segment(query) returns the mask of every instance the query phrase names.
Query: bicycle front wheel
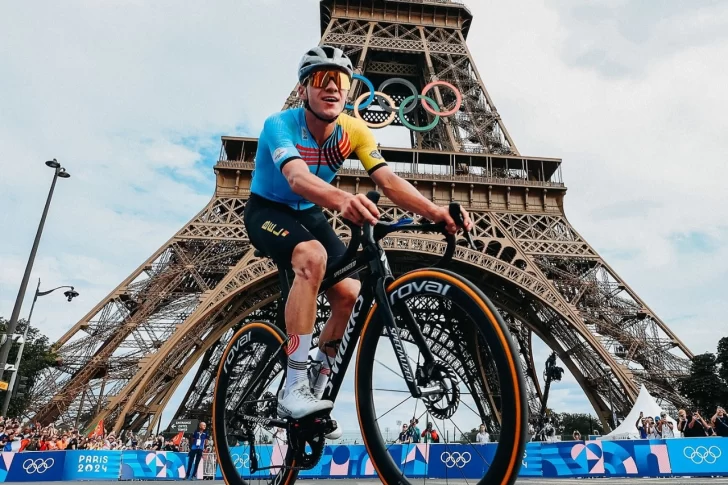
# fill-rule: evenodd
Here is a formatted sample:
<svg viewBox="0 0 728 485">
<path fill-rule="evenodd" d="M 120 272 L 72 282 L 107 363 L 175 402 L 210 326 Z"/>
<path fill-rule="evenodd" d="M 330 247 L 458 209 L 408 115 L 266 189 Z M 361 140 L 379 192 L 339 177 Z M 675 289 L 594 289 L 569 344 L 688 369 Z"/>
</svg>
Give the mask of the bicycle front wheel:
<svg viewBox="0 0 728 485">
<path fill-rule="evenodd" d="M 510 485 L 516 480 L 522 461 L 527 438 L 528 409 L 525 382 L 517 351 L 505 323 L 489 299 L 472 283 L 449 271 L 429 268 L 406 273 L 389 285 L 387 292 L 403 346 L 394 352 L 380 310 L 374 304 L 365 323 L 357 355 L 355 384 L 357 408 L 363 440 L 372 463 L 383 483 L 401 484 L 424 473 L 411 463 L 423 457 L 429 470 L 440 469 L 443 478 L 474 483 Z M 395 446 L 392 439 L 383 433 L 395 419 L 405 422 L 400 431 L 417 441 L 439 435 L 434 441 L 445 444 L 439 447 Z M 405 353 L 421 387 L 440 390 L 417 399 L 413 398 L 400 371 L 399 361 Z M 435 359 L 434 366 L 426 366 L 419 346 L 412 337 L 413 324 L 419 327 Z M 497 445 L 476 445 L 476 430 L 481 423 L 486 423 L 492 436 L 499 432 Z"/>
</svg>

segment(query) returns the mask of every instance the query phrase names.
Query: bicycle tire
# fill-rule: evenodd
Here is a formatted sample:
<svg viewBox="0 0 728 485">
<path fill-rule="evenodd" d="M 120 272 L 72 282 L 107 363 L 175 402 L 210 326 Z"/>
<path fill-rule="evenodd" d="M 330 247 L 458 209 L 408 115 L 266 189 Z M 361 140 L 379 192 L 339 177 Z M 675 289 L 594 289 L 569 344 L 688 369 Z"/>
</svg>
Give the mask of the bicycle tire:
<svg viewBox="0 0 728 485">
<path fill-rule="evenodd" d="M 433 282 L 450 285 L 447 297 L 469 315 L 488 345 L 496 362 L 501 394 L 502 433 L 495 456 L 486 473 L 478 483 L 508 485 L 514 484 L 520 469 L 527 439 L 528 406 L 525 381 L 515 345 L 504 322 L 492 303 L 476 286 L 452 272 L 440 269 L 427 268 L 412 271 L 403 275 L 390 284 L 387 289 L 387 297 L 391 302 L 393 294 L 411 283 L 419 283 L 419 290 L 413 290 L 411 285 L 406 291 L 419 291 L 423 295 L 429 294 L 422 282 Z M 365 322 L 356 359 L 355 387 L 358 418 L 363 440 L 372 463 L 381 481 L 386 484 L 399 484 L 410 483 L 389 454 L 381 433 L 378 428 L 372 390 L 375 354 L 378 342 L 384 331 L 383 319 L 377 316 L 377 304 L 370 311 Z"/>
<path fill-rule="evenodd" d="M 246 485 L 252 481 L 247 481 L 240 476 L 233 460 L 227 438 L 226 404 L 228 404 L 228 388 L 232 377 L 230 372 L 226 371 L 226 365 L 234 362 L 236 358 L 244 355 L 246 346 L 254 344 L 263 344 L 272 348 L 281 347 L 285 345 L 286 338 L 279 328 L 267 322 L 252 322 L 243 326 L 230 340 L 222 355 L 218 369 L 213 397 L 212 414 L 213 427 L 212 431 L 217 459 L 226 485 Z M 284 467 L 277 475 L 268 475 L 269 482 L 278 485 L 291 485 L 297 480 L 298 470 L 292 470 Z M 284 460 L 285 467 L 296 467 L 292 452 L 288 446 Z M 285 352 L 280 352 L 278 357 L 284 370 L 287 362 Z M 264 477 L 258 477 L 259 482 Z"/>
</svg>

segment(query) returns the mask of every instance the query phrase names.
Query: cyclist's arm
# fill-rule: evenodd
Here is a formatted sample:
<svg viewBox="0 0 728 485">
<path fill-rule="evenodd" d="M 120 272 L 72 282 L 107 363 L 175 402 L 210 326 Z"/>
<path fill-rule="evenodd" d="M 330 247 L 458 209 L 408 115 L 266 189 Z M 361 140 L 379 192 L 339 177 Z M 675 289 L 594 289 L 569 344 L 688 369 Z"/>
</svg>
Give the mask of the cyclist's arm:
<svg viewBox="0 0 728 485">
<path fill-rule="evenodd" d="M 373 180 L 386 196 L 398 206 L 404 209 L 418 214 L 432 220 L 438 219 L 438 215 L 442 209 L 424 196 L 411 184 L 394 173 L 388 166 L 383 166 L 370 175 Z"/>
<path fill-rule="evenodd" d="M 299 158 L 288 161 L 282 168 L 282 172 L 289 184 L 293 192 L 309 201 L 332 210 L 339 210 L 346 199 L 352 195 L 339 189 L 311 173 L 306 162 Z"/>
</svg>

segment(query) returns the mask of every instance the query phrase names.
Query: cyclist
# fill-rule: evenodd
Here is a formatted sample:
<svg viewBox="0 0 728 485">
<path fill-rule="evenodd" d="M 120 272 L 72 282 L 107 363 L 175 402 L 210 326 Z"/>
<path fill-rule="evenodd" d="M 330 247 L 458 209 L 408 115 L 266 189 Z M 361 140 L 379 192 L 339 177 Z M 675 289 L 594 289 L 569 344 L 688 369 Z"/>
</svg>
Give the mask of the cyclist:
<svg viewBox="0 0 728 485">
<path fill-rule="evenodd" d="M 317 308 L 317 295 L 329 260 L 345 254 L 345 246 L 329 224 L 321 208 L 339 212 L 341 216 L 359 225 L 376 223 L 380 215 L 376 205 L 361 194 L 354 195 L 338 189 L 330 183 L 346 158 L 354 151 L 377 186 L 395 204 L 435 222 L 445 221 L 449 232 L 456 233 L 457 227 L 446 207 L 439 207 L 420 194 L 418 190 L 391 170 L 379 152 L 373 135 L 363 121 L 343 113 L 353 74 L 352 62 L 342 50 L 326 45 L 312 48 L 303 56 L 298 69 L 298 96 L 304 101 L 304 107 L 275 113 L 266 120 L 259 140 L 249 200 L 245 206 L 244 221 L 251 243 L 268 254 L 281 270 L 292 269 L 295 275 L 287 300 L 285 311 L 288 363 L 285 386 L 278 398 L 278 416 L 297 419 L 334 407 L 332 402 L 321 398 L 330 373 L 329 362 L 325 355 L 334 356 L 336 351 L 323 345 L 328 342 L 341 339 L 359 291 L 360 282 L 352 278 L 344 279 L 326 292 L 332 314 L 321 333 L 316 361 L 320 362 L 320 371 L 308 377 L 307 364 Z M 463 210 L 465 229 L 473 227 L 467 213 Z M 328 438 L 335 439 L 341 435 L 340 425 Z"/>
</svg>

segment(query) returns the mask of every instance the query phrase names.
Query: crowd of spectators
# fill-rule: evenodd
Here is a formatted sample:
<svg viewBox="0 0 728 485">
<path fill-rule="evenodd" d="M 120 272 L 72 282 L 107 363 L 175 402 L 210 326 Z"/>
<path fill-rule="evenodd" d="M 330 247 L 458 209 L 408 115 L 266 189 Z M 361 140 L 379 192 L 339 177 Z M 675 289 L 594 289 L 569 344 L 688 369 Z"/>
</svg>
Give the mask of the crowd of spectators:
<svg viewBox="0 0 728 485">
<path fill-rule="evenodd" d="M 57 428 L 52 424 L 43 427 L 38 423 L 24 422 L 17 418 L 6 418 L 0 416 L 0 451 L 22 452 L 27 451 L 84 450 L 138 450 L 188 452 L 190 448 L 188 437 L 166 438 L 162 435 L 153 436 L 140 442 L 138 436 L 131 431 L 123 432 L 117 435 L 113 432 L 87 433 L 74 427 L 66 428 Z M 205 452 L 212 452 L 211 440 L 208 440 Z"/>
</svg>

